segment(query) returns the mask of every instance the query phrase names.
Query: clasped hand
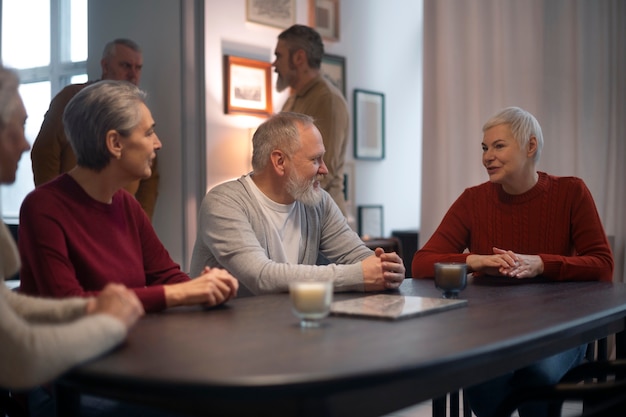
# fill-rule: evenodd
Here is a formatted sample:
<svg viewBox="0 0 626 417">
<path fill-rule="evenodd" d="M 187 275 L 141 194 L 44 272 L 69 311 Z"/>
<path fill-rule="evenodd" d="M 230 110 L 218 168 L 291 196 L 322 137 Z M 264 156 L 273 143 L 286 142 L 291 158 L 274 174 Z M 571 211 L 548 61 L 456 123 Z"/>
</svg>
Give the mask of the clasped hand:
<svg viewBox="0 0 626 417">
<path fill-rule="evenodd" d="M 108 314 L 120 320 L 126 327 L 130 327 L 145 313 L 142 305 L 136 294 L 131 290 L 120 284 L 109 283 L 96 297 L 90 299 L 87 304 L 86 309 L 86 314 Z"/>
<path fill-rule="evenodd" d="M 385 253 L 381 247 L 375 249 L 375 254 L 367 258 L 362 261 L 362 266 L 364 279 L 365 291 L 379 291 L 387 289 L 398 289 L 405 277 L 405 268 L 402 260 L 396 252 Z"/>
<path fill-rule="evenodd" d="M 541 257 L 537 255 L 518 254 L 509 250 L 505 250 L 493 247 L 493 255 L 469 255 L 466 261 L 472 271 L 480 271 L 490 275 L 499 275 L 517 278 L 530 278 L 535 277 L 543 273 L 544 266 Z"/>
<path fill-rule="evenodd" d="M 205 267 L 201 275 L 187 282 L 164 286 L 166 295 L 166 302 L 168 307 L 183 305 L 203 305 L 209 307 L 216 306 L 226 302 L 237 295 L 238 287 L 238 282 L 230 273 L 223 269 Z"/>
</svg>

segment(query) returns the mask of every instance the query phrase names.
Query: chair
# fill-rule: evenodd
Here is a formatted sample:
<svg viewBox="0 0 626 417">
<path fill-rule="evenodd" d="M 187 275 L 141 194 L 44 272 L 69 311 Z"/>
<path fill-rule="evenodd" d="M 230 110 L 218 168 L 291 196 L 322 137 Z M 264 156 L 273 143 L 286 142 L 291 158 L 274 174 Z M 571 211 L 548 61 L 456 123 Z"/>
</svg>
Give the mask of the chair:
<svg viewBox="0 0 626 417">
<path fill-rule="evenodd" d="M 550 401 L 554 407 L 552 411 L 555 416 L 560 416 L 562 406 L 564 401 L 581 401 L 583 405 L 582 417 L 604 417 L 626 415 L 626 360 L 616 360 L 612 361 L 596 361 L 583 363 L 569 371 L 557 385 L 527 388 L 517 391 L 507 398 L 499 408 L 496 414 L 499 417 L 508 417 L 523 404 L 535 401 Z"/>
<path fill-rule="evenodd" d="M 450 410 L 450 417 L 459 417 L 459 409 L 461 390 L 459 391 L 450 393 L 445 397 L 436 398 L 432 400 L 432 417 L 446 417 L 447 397 L 449 398 Z M 585 359 L 590 363 L 594 363 L 594 361 L 601 361 L 598 363 L 605 363 L 608 359 L 608 338 L 602 338 L 588 344 Z M 467 398 L 464 394 L 462 397 L 463 404 L 462 408 L 463 412 L 463 417 L 472 417 L 471 407 Z M 601 382 L 606 381 L 607 375 L 600 375 L 597 379 Z M 591 383 L 593 378 L 588 376 L 583 380 L 587 383 Z M 561 401 L 559 408 L 563 405 Z M 574 375 L 573 371 L 569 371 Z"/>
<path fill-rule="evenodd" d="M 395 237 L 383 238 L 382 237 L 378 238 L 362 239 L 367 247 L 373 250 L 380 246 L 385 252 L 395 252 L 402 258 L 403 251 L 402 250 L 402 245 L 399 238 Z"/>
<path fill-rule="evenodd" d="M 415 230 L 397 230 L 392 232 L 392 237 L 398 238 L 401 244 L 403 255 L 403 261 L 406 268 L 406 272 L 405 277 L 407 278 L 411 277 L 411 266 L 413 257 L 418 248 L 419 231 Z"/>
<path fill-rule="evenodd" d="M 463 417 L 472 417 L 472 412 L 468 400 L 465 395 L 462 394 L 462 390 L 452 392 L 445 396 L 432 399 L 432 417 L 446 417 L 446 411 L 447 401 L 449 398 L 449 403 L 450 417 L 459 417 L 460 413 L 460 400 L 462 395 L 463 409 Z"/>
</svg>

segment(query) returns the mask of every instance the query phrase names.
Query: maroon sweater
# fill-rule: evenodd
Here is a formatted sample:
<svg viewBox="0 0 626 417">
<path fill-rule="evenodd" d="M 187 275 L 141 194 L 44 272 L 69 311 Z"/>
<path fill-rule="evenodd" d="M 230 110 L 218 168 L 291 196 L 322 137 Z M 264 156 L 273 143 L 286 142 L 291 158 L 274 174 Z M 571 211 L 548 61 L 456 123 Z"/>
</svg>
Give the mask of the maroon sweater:
<svg viewBox="0 0 626 417">
<path fill-rule="evenodd" d="M 543 277 L 552 280 L 592 280 L 611 281 L 614 267 L 611 251 L 591 194 L 582 180 L 574 177 L 557 177 L 539 171 L 539 180 L 532 189 L 522 195 L 510 195 L 504 192 L 501 185 L 488 182 L 466 189 L 450 208 L 435 232 L 423 248 L 415 253 L 412 263 L 412 277 L 417 278 L 434 277 L 434 262 L 464 262 L 469 254 L 490 255 L 494 246 L 521 254 L 540 255 L 544 264 Z"/>
<path fill-rule="evenodd" d="M 18 243 L 22 262 L 20 274 L 22 292 L 33 295 L 58 297 L 95 295 L 109 282 L 122 283 L 135 291 L 148 312 L 163 310 L 166 306 L 163 284 L 184 282 L 190 279 L 171 258 L 157 236 L 146 214 L 133 196 L 124 190 L 118 191 L 113 197 L 111 204 L 102 203 L 90 198 L 69 174 L 63 174 L 54 180 L 38 187 L 26 197 L 21 208 Z"/>
</svg>

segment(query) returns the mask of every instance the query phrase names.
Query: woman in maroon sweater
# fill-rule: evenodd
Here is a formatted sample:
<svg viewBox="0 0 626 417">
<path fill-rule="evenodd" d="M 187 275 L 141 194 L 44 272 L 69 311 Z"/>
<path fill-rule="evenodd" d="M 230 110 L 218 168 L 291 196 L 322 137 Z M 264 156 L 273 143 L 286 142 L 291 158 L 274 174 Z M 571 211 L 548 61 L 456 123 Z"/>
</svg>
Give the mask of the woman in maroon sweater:
<svg viewBox="0 0 626 417">
<path fill-rule="evenodd" d="M 468 270 L 476 275 L 487 275 L 521 279 L 539 278 L 557 281 L 586 280 L 611 281 L 614 267 L 611 251 L 591 194 L 581 179 L 573 177 L 558 177 L 535 171 L 543 145 L 541 127 L 533 115 L 519 108 L 509 106 L 490 118 L 483 127 L 483 163 L 489 176 L 488 182 L 468 189 L 455 201 L 430 239 L 414 256 L 412 263 L 412 277 L 417 278 L 430 278 L 434 276 L 434 262 L 460 262 L 468 264 Z M 492 416 L 502 399 L 515 387 L 556 383 L 568 369 L 579 363 L 584 352 L 584 346 L 543 360 L 533 365 L 466 390 L 473 410 L 478 417 Z M 539 404 L 520 408 L 520 416 L 544 416 L 547 412 L 547 406 Z"/>
<path fill-rule="evenodd" d="M 68 138 L 77 157 L 77 167 L 53 180 L 38 187 L 25 198 L 20 212 L 19 247 L 23 265 L 20 274 L 22 291 L 31 294 L 58 297 L 95 295 L 110 282 L 122 283 L 135 291 L 148 313 L 180 305 L 219 305 L 236 296 L 238 281 L 224 270 L 207 268 L 200 277 L 191 280 L 170 257 L 137 200 L 123 188 L 131 182 L 151 176 L 151 164 L 162 145 L 155 132 L 155 123 L 145 103 L 145 94 L 129 82 L 105 80 L 84 88 L 67 105 L 63 119 Z"/>
</svg>

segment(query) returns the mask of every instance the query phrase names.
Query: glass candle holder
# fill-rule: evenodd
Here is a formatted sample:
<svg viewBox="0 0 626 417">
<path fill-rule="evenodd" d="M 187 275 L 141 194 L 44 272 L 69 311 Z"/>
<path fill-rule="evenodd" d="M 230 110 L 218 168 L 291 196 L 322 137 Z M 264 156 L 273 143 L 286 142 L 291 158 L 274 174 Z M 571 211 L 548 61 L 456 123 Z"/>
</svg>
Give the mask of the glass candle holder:
<svg viewBox="0 0 626 417">
<path fill-rule="evenodd" d="M 301 327 L 319 327 L 320 321 L 329 314 L 333 296 L 333 285 L 332 281 L 298 281 L 289 284 L 289 290 L 294 314 L 299 318 Z"/>
<path fill-rule="evenodd" d="M 455 263 L 443 262 L 441 263 L 435 263 L 435 285 L 442 293 L 442 298 L 458 298 L 459 293 L 467 286 L 467 265 L 464 263 Z"/>
</svg>

